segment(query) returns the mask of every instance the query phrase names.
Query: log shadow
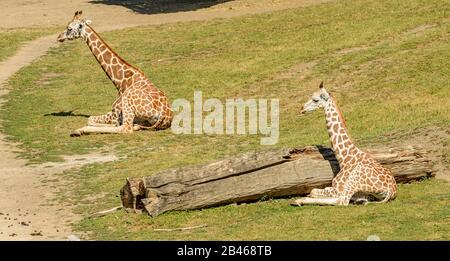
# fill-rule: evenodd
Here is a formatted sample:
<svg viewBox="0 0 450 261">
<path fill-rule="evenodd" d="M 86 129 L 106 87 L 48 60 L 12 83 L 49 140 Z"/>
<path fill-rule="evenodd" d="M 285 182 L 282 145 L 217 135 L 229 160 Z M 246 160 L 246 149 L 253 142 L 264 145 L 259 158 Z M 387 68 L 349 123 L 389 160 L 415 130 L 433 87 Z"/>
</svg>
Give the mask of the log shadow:
<svg viewBox="0 0 450 261">
<path fill-rule="evenodd" d="M 332 149 L 321 145 L 315 145 L 319 152 L 325 160 L 327 160 L 329 163 L 335 177 L 338 173 L 339 173 L 340 169 L 339 163 Z"/>
<path fill-rule="evenodd" d="M 231 0 L 92 0 L 88 3 L 93 4 L 116 5 L 125 7 L 137 13 L 142 14 L 174 13 L 179 12 L 192 11 L 213 6 L 219 4 L 230 1 Z"/>
<path fill-rule="evenodd" d="M 87 118 L 91 116 L 90 115 L 74 113 L 74 110 L 70 111 L 63 111 L 50 113 L 44 114 L 44 116 L 48 116 L 65 117 L 83 117 Z"/>
</svg>

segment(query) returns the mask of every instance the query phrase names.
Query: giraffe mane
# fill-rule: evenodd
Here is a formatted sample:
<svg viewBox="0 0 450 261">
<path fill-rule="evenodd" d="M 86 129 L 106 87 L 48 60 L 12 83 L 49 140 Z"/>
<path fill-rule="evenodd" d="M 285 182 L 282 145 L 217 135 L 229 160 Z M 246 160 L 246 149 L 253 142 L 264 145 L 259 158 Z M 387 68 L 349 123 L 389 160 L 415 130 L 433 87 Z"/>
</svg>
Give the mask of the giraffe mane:
<svg viewBox="0 0 450 261">
<path fill-rule="evenodd" d="M 118 58 L 125 64 L 130 67 L 138 71 L 139 72 L 144 75 L 144 73 L 138 68 L 130 64 L 126 61 L 119 55 L 108 45 L 106 41 L 103 40 L 103 39 L 90 25 L 86 24 L 86 25 L 99 39 L 112 53 L 113 54 Z"/>
<path fill-rule="evenodd" d="M 335 106 L 339 117 L 341 120 L 345 128 L 347 128 L 346 122 L 344 117 L 343 116 L 339 106 L 338 105 L 336 100 L 334 96 L 330 92 L 329 94 L 336 106 Z"/>
</svg>

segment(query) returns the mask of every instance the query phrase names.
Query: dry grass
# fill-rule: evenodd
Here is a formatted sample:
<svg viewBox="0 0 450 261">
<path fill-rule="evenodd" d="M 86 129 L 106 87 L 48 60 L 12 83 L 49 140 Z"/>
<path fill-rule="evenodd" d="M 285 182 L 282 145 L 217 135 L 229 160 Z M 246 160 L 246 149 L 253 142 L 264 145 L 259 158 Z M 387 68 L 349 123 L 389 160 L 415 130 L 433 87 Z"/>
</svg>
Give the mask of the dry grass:
<svg viewBox="0 0 450 261">
<path fill-rule="evenodd" d="M 322 79 L 332 89 L 341 107 L 354 140 L 361 143 L 395 132 L 434 125 L 448 128 L 450 96 L 450 49 L 448 42 L 450 31 L 449 17 L 450 7 L 445 1 L 370 1 L 346 0 L 307 8 L 233 19 L 136 28 L 107 33 L 104 37 L 112 47 L 128 61 L 144 70 L 151 79 L 173 99 L 182 98 L 193 99 L 193 90 L 202 90 L 205 98 L 216 97 L 222 100 L 235 97 L 280 98 L 281 108 L 280 142 L 275 146 L 300 146 L 312 144 L 329 144 L 321 112 L 300 118 L 296 112 Z M 65 117 L 45 116 L 51 113 L 70 112 L 93 115 L 107 113 L 117 93 L 83 43 L 73 42 L 52 50 L 50 54 L 23 70 L 11 80 L 13 90 L 2 114 L 5 121 L 4 131 L 10 135 L 10 139 L 23 143 L 24 155 L 35 162 L 60 159 L 61 154 L 83 153 L 98 148 L 111 148 L 125 158 L 112 163 L 88 166 L 79 171 L 63 174 L 73 179 L 75 193 L 63 194 L 64 200 L 79 205 L 79 212 L 87 213 L 109 208 L 118 204 L 117 194 L 126 177 L 150 175 L 158 170 L 206 161 L 254 149 L 260 149 L 259 136 L 229 135 L 174 135 L 170 130 L 158 132 L 141 132 L 130 135 L 97 135 L 75 139 L 67 137 L 70 131 L 85 124 L 86 118 L 74 115 Z M 93 231 L 93 238 L 113 239 L 363 239 L 374 233 L 385 239 L 448 239 L 449 194 L 447 184 L 435 180 L 401 187 L 399 200 L 382 206 L 339 208 L 290 208 L 284 199 L 235 207 L 229 206 L 199 211 L 168 213 L 152 220 L 144 216 L 117 214 L 103 218 L 81 221 L 79 229 Z M 198 225 L 208 223 L 209 227 L 190 232 L 153 233 L 151 228 Z M 84 200 L 97 193 L 105 193 L 104 197 L 95 201 Z M 38 84 L 44 77 L 46 84 Z M 49 73 L 56 77 L 45 78 Z"/>
</svg>

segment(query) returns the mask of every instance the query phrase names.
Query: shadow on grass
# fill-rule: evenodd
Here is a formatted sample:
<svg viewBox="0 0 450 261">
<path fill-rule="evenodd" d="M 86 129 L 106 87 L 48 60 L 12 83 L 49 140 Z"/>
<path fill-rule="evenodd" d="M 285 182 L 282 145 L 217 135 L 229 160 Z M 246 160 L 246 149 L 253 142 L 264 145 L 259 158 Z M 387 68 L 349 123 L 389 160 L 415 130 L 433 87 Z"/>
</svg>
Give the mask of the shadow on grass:
<svg viewBox="0 0 450 261">
<path fill-rule="evenodd" d="M 91 115 L 81 114 L 74 113 L 74 110 L 71 111 L 66 111 L 56 112 L 44 114 L 44 116 L 48 116 L 65 117 L 83 117 L 87 118 Z"/>
<path fill-rule="evenodd" d="M 137 13 L 144 14 L 172 13 L 178 12 L 193 11 L 204 8 L 207 8 L 211 6 L 230 1 L 231 0 L 92 0 L 88 3 L 95 4 L 116 5 L 125 7 Z"/>
</svg>

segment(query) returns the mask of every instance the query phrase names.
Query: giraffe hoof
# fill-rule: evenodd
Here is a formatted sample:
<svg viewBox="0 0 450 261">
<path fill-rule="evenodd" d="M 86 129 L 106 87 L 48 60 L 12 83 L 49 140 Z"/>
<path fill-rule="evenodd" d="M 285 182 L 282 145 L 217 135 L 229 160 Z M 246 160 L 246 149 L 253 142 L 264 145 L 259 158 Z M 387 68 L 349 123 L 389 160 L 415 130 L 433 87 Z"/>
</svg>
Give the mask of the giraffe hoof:
<svg viewBox="0 0 450 261">
<path fill-rule="evenodd" d="M 75 130 L 71 132 L 70 135 L 72 137 L 80 137 L 82 135 L 81 131 L 77 130 Z"/>
</svg>

